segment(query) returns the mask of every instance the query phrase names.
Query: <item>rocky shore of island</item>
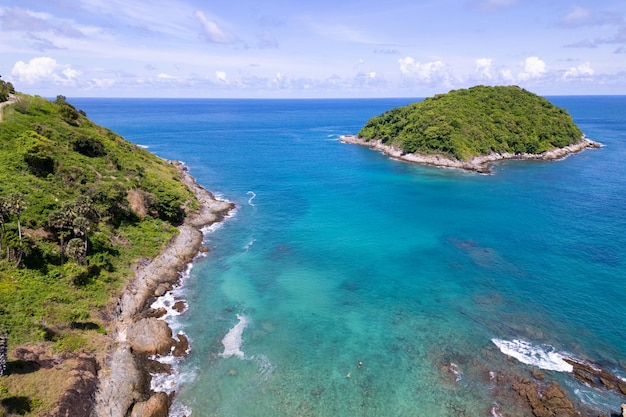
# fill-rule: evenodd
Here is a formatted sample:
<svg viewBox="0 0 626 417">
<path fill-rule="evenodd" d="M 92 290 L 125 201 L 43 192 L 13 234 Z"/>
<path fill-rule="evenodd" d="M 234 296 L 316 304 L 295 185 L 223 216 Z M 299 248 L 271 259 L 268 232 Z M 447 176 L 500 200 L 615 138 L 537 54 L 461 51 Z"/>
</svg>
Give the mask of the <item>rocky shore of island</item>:
<svg viewBox="0 0 626 417">
<path fill-rule="evenodd" d="M 174 353 L 183 354 L 188 350 L 188 342 L 184 335 L 173 335 L 167 322 L 158 318 L 159 314 L 150 307 L 156 298 L 162 296 L 176 285 L 186 267 L 202 249 L 203 235 L 202 229 L 223 219 L 235 207 L 232 203 L 220 200 L 197 183 L 181 162 L 174 162 L 180 172 L 182 181 L 194 192 L 200 203 L 199 210 L 189 211 L 187 217 L 165 249 L 155 259 L 143 259 L 136 265 L 134 278 L 126 285 L 119 299 L 111 308 L 114 319 L 113 342 L 103 367 L 98 372 L 99 385 L 95 396 L 94 415 L 100 417 L 147 416 L 167 416 L 173 394 L 169 395 L 164 392 L 153 392 L 150 388 L 151 370 L 166 371 L 161 364 L 150 359 L 150 355 Z"/>
<path fill-rule="evenodd" d="M 338 139 L 344 143 L 366 146 L 384 153 L 395 159 L 426 165 L 448 168 L 453 168 L 482 173 L 490 173 L 494 162 L 506 160 L 540 160 L 545 161 L 562 159 L 568 156 L 582 151 L 588 148 L 593 149 L 603 147 L 600 143 L 588 139 L 583 137 L 580 142 L 561 148 L 551 150 L 538 154 L 522 153 L 518 154 L 508 153 L 494 153 L 483 156 L 477 156 L 468 161 L 463 161 L 441 154 L 431 154 L 407 153 L 395 146 L 386 145 L 380 140 L 367 140 L 354 135 L 344 135 Z"/>
</svg>

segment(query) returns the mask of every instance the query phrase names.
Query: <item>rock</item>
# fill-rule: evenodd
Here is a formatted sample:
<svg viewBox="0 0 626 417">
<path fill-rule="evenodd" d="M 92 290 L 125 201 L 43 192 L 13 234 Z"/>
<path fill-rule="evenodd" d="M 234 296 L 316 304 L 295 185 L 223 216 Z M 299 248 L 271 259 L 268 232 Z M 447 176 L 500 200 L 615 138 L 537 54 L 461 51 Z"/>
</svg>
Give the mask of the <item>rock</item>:
<svg viewBox="0 0 626 417">
<path fill-rule="evenodd" d="M 533 370 L 531 373 L 533 377 L 537 380 L 541 381 L 545 379 L 545 375 L 541 371 L 537 370 Z"/>
<path fill-rule="evenodd" d="M 141 399 L 144 382 L 141 374 L 137 368 L 135 360 L 128 343 L 121 343 L 112 353 L 110 359 L 110 363 L 116 365 L 106 370 L 106 378 L 101 378 L 97 398 L 95 409 L 95 416 L 106 417 L 126 416 L 132 404 Z"/>
<path fill-rule="evenodd" d="M 569 358 L 563 359 L 568 363 L 573 366 L 573 375 L 583 383 L 594 387 L 607 389 L 621 394 L 626 396 L 626 381 L 619 378 L 602 368 L 597 364 L 584 362 Z"/>
<path fill-rule="evenodd" d="M 160 284 L 155 291 L 154 294 L 155 297 L 160 297 L 164 295 L 170 289 L 168 285 L 164 284 Z"/>
<path fill-rule="evenodd" d="M 155 318 L 147 318 L 140 320 L 129 327 L 127 334 L 127 339 L 133 351 L 137 353 L 156 354 L 168 354 L 174 344 L 172 337 L 172 331 L 166 322 Z"/>
<path fill-rule="evenodd" d="M 133 407 L 130 417 L 168 417 L 168 412 L 170 404 L 170 400 L 165 392 L 159 392 L 151 396 L 147 401 L 145 401 L 136 403 Z"/>
<path fill-rule="evenodd" d="M 181 300 L 178 300 L 172 307 L 173 309 L 179 313 L 181 313 L 185 310 L 187 306 L 185 302 Z"/>
<path fill-rule="evenodd" d="M 567 397 L 563 389 L 554 381 L 542 386 L 529 380 L 524 378 L 519 380 L 512 385 L 513 390 L 521 397 L 528 402 L 535 417 L 576 417 L 580 415 Z"/>
<path fill-rule="evenodd" d="M 181 357 L 186 355 L 186 354 L 189 349 L 189 343 L 188 339 L 185 334 L 181 333 L 177 334 L 178 341 L 175 343 L 173 353 L 172 351 L 173 356 L 177 357 Z"/>
<path fill-rule="evenodd" d="M 163 307 L 161 307 L 157 309 L 149 309 L 146 313 L 147 317 L 160 318 L 166 315 L 167 313 L 167 309 Z"/>
</svg>

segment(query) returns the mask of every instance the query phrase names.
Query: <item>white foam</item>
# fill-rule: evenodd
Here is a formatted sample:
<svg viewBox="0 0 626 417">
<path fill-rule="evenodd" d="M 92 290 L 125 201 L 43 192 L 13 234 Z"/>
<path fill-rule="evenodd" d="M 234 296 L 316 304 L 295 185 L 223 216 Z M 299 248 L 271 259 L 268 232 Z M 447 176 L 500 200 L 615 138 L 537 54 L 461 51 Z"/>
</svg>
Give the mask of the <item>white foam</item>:
<svg viewBox="0 0 626 417">
<path fill-rule="evenodd" d="M 451 362 L 449 368 L 449 369 L 455 376 L 455 382 L 458 382 L 462 380 L 462 373 L 458 365 L 454 363 Z"/>
<path fill-rule="evenodd" d="M 255 206 L 252 202 L 256 195 L 253 191 L 248 191 L 246 194 L 251 196 L 248 201 L 248 203 L 249 205 L 254 207 Z"/>
<path fill-rule="evenodd" d="M 260 354 L 258 355 L 254 355 L 252 359 L 258 363 L 259 367 L 259 372 L 265 381 L 268 379 L 274 371 L 274 366 L 266 355 Z"/>
<path fill-rule="evenodd" d="M 251 239 L 244 247 L 244 248 L 247 253 L 249 249 L 256 241 L 256 239 Z"/>
<path fill-rule="evenodd" d="M 565 361 L 566 356 L 554 351 L 553 347 L 549 345 L 534 345 L 523 340 L 516 339 L 512 341 L 508 341 L 495 338 L 491 341 L 506 355 L 512 357 L 523 363 L 536 366 L 542 369 L 563 372 L 573 372 L 573 366 Z"/>
<path fill-rule="evenodd" d="M 175 402 L 172 406 L 169 411 L 169 416 L 172 417 L 190 417 L 192 414 L 192 409 L 184 404 L 179 404 Z"/>
<path fill-rule="evenodd" d="M 500 407 L 498 403 L 493 403 L 491 410 L 491 413 L 492 417 L 503 417 L 503 416 L 500 412 Z"/>
<path fill-rule="evenodd" d="M 219 356 L 226 358 L 234 356 L 244 360 L 244 354 L 241 348 L 243 342 L 242 335 L 243 337 L 243 332 L 249 323 L 249 320 L 246 316 L 237 314 L 237 317 L 239 321 L 236 325 L 232 327 L 222 340 L 222 344 L 224 345 L 224 350 Z"/>
</svg>

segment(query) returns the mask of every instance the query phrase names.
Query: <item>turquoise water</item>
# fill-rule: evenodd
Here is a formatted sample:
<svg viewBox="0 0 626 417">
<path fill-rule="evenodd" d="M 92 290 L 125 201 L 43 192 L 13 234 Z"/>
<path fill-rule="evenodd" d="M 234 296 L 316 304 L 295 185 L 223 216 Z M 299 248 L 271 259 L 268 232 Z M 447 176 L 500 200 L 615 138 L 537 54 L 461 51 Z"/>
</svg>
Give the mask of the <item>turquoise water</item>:
<svg viewBox="0 0 626 417">
<path fill-rule="evenodd" d="M 541 366 L 549 379 L 559 380 L 576 399 L 607 414 L 618 410 L 625 398 L 579 385 L 564 368 L 558 354 L 595 361 L 626 378 L 626 273 L 626 97 L 549 97 L 552 102 L 567 109 L 587 136 L 607 145 L 554 163 L 512 162 L 498 164 L 491 176 L 407 164 L 362 147 L 338 143 L 338 135 L 355 133 L 371 117 L 413 99 L 341 100 L 186 100 L 78 99 L 70 100 L 95 120 L 165 158 L 184 160 L 200 184 L 237 204 L 237 213 L 206 237 L 209 255 L 196 261 L 183 289 L 190 308 L 174 324 L 192 338 L 192 352 L 181 365 L 175 409 L 193 409 L 193 416 L 454 416 L 522 415 L 503 398 L 495 398 L 489 372 L 526 372 Z M 513 361 L 493 342 L 508 342 Z"/>
</svg>

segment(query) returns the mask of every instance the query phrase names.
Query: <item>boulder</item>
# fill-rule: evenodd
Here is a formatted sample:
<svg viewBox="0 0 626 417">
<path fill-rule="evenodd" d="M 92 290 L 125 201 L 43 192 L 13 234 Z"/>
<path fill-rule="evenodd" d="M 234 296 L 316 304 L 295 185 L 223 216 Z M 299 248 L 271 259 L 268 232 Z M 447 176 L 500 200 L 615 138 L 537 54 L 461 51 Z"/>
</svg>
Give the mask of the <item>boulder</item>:
<svg viewBox="0 0 626 417">
<path fill-rule="evenodd" d="M 140 320 L 129 327 L 127 334 L 127 339 L 134 353 L 159 354 L 167 354 L 171 351 L 174 341 L 172 338 L 172 331 L 166 322 L 155 318 L 146 318 Z"/>
<path fill-rule="evenodd" d="M 130 417 L 168 417 L 168 412 L 170 404 L 170 401 L 167 395 L 163 392 L 159 392 L 151 396 L 147 401 L 145 401 L 136 403 L 133 407 Z"/>
</svg>

